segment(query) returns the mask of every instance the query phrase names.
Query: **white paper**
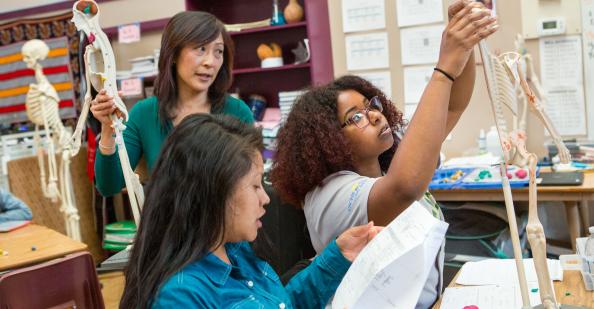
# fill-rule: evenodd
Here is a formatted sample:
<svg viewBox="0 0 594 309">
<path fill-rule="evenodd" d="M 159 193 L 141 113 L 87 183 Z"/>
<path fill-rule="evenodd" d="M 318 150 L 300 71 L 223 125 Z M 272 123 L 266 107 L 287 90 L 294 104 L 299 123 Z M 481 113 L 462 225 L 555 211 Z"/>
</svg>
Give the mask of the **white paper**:
<svg viewBox="0 0 594 309">
<path fill-rule="evenodd" d="M 588 137 L 590 140 L 594 139 L 594 61 L 594 0 L 581 0 L 582 22 L 582 31 L 583 49 L 584 63 L 585 91 L 588 125 Z"/>
<path fill-rule="evenodd" d="M 452 287 L 446 288 L 442 298 L 440 309 L 459 309 L 474 305 L 481 309 L 499 309 L 522 308 L 523 303 L 521 297 L 521 292 L 519 286 L 469 286 L 465 287 Z M 531 305 L 535 306 L 541 303 L 539 292 L 530 292 L 529 297 Z M 538 284 L 529 284 L 528 289 L 538 288 Z"/>
<path fill-rule="evenodd" d="M 492 166 L 501 163 L 501 157 L 493 155 L 489 152 L 481 155 L 474 156 L 460 157 L 455 157 L 448 160 L 442 164 L 442 168 L 463 167 L 471 167 Z"/>
<path fill-rule="evenodd" d="M 385 28 L 385 9 L 384 0 L 342 0 L 342 13 L 343 31 L 344 33 L 377 29 L 381 29 Z"/>
<path fill-rule="evenodd" d="M 585 105 L 582 72 L 582 50 L 581 37 L 578 35 L 560 36 L 539 39 L 540 48 L 540 63 L 543 87 L 545 91 L 544 109 L 561 135 L 583 135 L 587 133 L 586 128 Z"/>
<path fill-rule="evenodd" d="M 486 259 L 478 262 L 468 262 L 464 264 L 456 281 L 457 284 L 466 285 L 519 285 L 515 259 Z M 563 272 L 559 260 L 555 260 L 547 259 L 550 276 L 551 280 L 560 281 L 563 279 Z M 523 259 L 527 282 L 537 282 L 537 277 L 533 261 L 533 259 Z"/>
<path fill-rule="evenodd" d="M 437 25 L 407 28 L 400 31 L 401 49 L 402 65 L 427 64 L 436 63 L 438 59 L 442 33 L 445 27 L 443 24 Z"/>
<path fill-rule="evenodd" d="M 403 75 L 404 75 L 404 97 L 405 103 L 418 103 L 433 73 L 433 66 L 419 66 L 417 67 L 405 67 Z"/>
<path fill-rule="evenodd" d="M 131 43 L 140 41 L 141 35 L 140 23 L 133 23 L 133 24 L 123 25 L 118 26 L 118 42 L 121 43 Z"/>
<path fill-rule="evenodd" d="M 407 119 L 408 121 L 412 120 L 412 118 L 415 112 L 418 105 L 418 103 L 405 103 L 404 108 L 404 119 Z"/>
<path fill-rule="evenodd" d="M 443 5 L 442 0 L 396 0 L 397 10 L 397 20 L 400 27 L 424 24 L 444 21 L 443 20 Z"/>
<path fill-rule="evenodd" d="M 357 75 L 367 80 L 382 91 L 388 98 L 391 98 L 392 93 L 391 80 L 391 76 L 389 71 L 378 71 L 380 72 L 375 72 L 357 73 Z"/>
<path fill-rule="evenodd" d="M 375 33 L 359 35 L 350 35 L 346 36 L 345 40 L 347 56 L 347 70 L 361 70 L 381 68 L 389 68 L 389 62 L 388 37 L 386 32 L 378 32 L 380 33 Z"/>
<path fill-rule="evenodd" d="M 368 244 L 355 260 L 347 272 L 337 290 L 332 303 L 332 308 L 413 308 L 417 302 L 430 271 L 435 266 L 435 259 L 444 239 L 448 224 L 436 219 L 422 206 L 416 201 L 394 220 Z"/>
</svg>

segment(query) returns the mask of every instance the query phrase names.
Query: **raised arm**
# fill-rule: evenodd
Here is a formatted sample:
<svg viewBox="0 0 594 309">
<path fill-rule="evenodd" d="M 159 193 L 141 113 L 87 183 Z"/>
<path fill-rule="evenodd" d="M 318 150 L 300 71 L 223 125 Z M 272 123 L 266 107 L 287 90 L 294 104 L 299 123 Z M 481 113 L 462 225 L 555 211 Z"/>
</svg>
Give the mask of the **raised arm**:
<svg viewBox="0 0 594 309">
<path fill-rule="evenodd" d="M 476 70 L 474 51 L 473 53 L 472 51 L 461 74 L 455 80 L 452 87 L 449 104 L 445 135 L 444 138 L 450 133 L 457 123 L 470 101 L 474 86 Z M 457 2 L 448 9 L 448 19 L 451 20 L 466 4 L 470 3 L 470 0 L 466 1 Z M 493 16 L 494 20 L 496 20 L 497 16 Z M 498 25 L 494 25 L 495 29 L 497 29 Z"/>
<path fill-rule="evenodd" d="M 425 90 L 405 135 L 399 146 L 386 175 L 377 180 L 371 190 L 368 200 L 368 217 L 379 225 L 386 225 L 413 202 L 419 199 L 426 190 L 434 172 L 443 139 L 455 124 L 468 103 L 473 84 L 470 79 L 474 79 L 474 62 L 471 56 L 475 45 L 482 39 L 497 31 L 496 20 L 492 19 L 487 9 L 472 13 L 470 9 L 483 6 L 477 3 L 459 0 L 450 6 L 450 10 L 458 9 L 443 32 L 439 58 L 437 66 L 457 81 L 453 82 L 444 74 L 435 70 Z"/>
</svg>

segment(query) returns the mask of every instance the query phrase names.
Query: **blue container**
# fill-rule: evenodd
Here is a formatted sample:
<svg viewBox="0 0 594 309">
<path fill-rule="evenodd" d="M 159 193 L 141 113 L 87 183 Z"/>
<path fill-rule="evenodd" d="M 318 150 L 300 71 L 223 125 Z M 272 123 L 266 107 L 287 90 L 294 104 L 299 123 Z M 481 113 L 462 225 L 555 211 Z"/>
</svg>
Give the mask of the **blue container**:
<svg viewBox="0 0 594 309">
<path fill-rule="evenodd" d="M 247 103 L 251 110 L 253 114 L 254 119 L 257 121 L 261 121 L 264 115 L 264 113 L 266 106 L 266 102 L 265 98 L 259 95 L 251 95 Z"/>
<path fill-rule="evenodd" d="M 452 189 L 457 187 L 462 181 L 466 175 L 474 170 L 474 168 L 448 168 L 444 169 L 437 169 L 435 172 L 429 185 L 429 190 L 442 189 Z M 456 180 L 451 178 L 459 171 L 462 173 Z"/>
</svg>

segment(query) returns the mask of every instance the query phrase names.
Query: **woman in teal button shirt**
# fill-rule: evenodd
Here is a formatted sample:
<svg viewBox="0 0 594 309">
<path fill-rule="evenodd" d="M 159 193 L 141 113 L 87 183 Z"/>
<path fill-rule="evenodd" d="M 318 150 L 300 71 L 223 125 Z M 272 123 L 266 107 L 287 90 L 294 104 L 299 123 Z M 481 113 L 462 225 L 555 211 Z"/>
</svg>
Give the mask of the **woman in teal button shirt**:
<svg viewBox="0 0 594 309">
<path fill-rule="evenodd" d="M 149 171 L 153 169 L 162 144 L 173 128 L 186 116 L 198 113 L 229 114 L 248 124 L 254 123 L 252 113 L 244 102 L 226 94 L 232 82 L 233 43 L 226 31 L 222 22 L 207 12 L 182 12 L 175 15 L 165 27 L 162 38 L 159 65 L 159 74 L 155 82 L 155 96 L 140 101 L 130 110 L 127 128 L 124 132 L 124 139 L 132 168 L 135 168 L 142 155 L 146 159 Z M 115 105 L 111 97 L 102 89 L 92 103 L 91 112 L 101 123 L 101 135 L 95 163 L 96 186 L 103 196 L 110 196 L 120 192 L 124 185 L 124 180 L 116 150 L 110 116 L 115 110 Z"/>
<path fill-rule="evenodd" d="M 258 129 L 227 116 L 201 114 L 189 116 L 180 123 L 166 140 L 150 181 L 137 235 L 125 276 L 127 281 L 119 308 L 322 308 L 334 293 L 351 263 L 364 247 L 379 231 L 372 223 L 347 230 L 327 246 L 308 267 L 298 273 L 284 287 L 270 265 L 256 257 L 247 242 L 255 239 L 262 224 L 260 219 L 265 213 L 264 207 L 270 200 L 262 186 L 263 161 L 260 152 L 263 146 L 261 134 Z"/>
</svg>

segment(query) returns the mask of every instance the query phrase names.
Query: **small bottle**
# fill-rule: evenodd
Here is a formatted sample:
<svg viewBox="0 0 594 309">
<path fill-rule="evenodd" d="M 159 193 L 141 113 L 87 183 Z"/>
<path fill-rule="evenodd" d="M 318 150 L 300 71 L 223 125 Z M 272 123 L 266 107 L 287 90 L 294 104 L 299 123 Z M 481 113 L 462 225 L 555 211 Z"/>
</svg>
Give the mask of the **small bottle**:
<svg viewBox="0 0 594 309">
<path fill-rule="evenodd" d="M 486 150 L 492 154 L 497 157 L 501 157 L 503 154 L 499 138 L 498 132 L 495 126 L 491 126 L 490 130 L 489 131 L 486 135 Z"/>
<path fill-rule="evenodd" d="M 594 226 L 590 226 L 592 227 L 589 227 L 589 232 L 590 234 L 586 241 L 586 242 L 583 255 L 584 255 L 588 263 L 589 268 L 591 273 L 594 272 Z"/>
<path fill-rule="evenodd" d="M 282 11 L 279 9 L 278 0 L 273 0 L 273 7 L 271 21 L 271 25 L 273 26 L 286 24 L 286 22 Z"/>
<path fill-rule="evenodd" d="M 590 226 L 592 227 L 589 227 L 589 232 L 590 234 L 586 242 L 585 247 L 585 254 L 586 256 L 590 256 L 594 258 L 594 226 Z"/>
<path fill-rule="evenodd" d="M 486 141 L 485 131 L 482 129 L 481 128 L 479 135 L 478 144 L 479 154 L 484 154 L 487 152 Z"/>
</svg>

